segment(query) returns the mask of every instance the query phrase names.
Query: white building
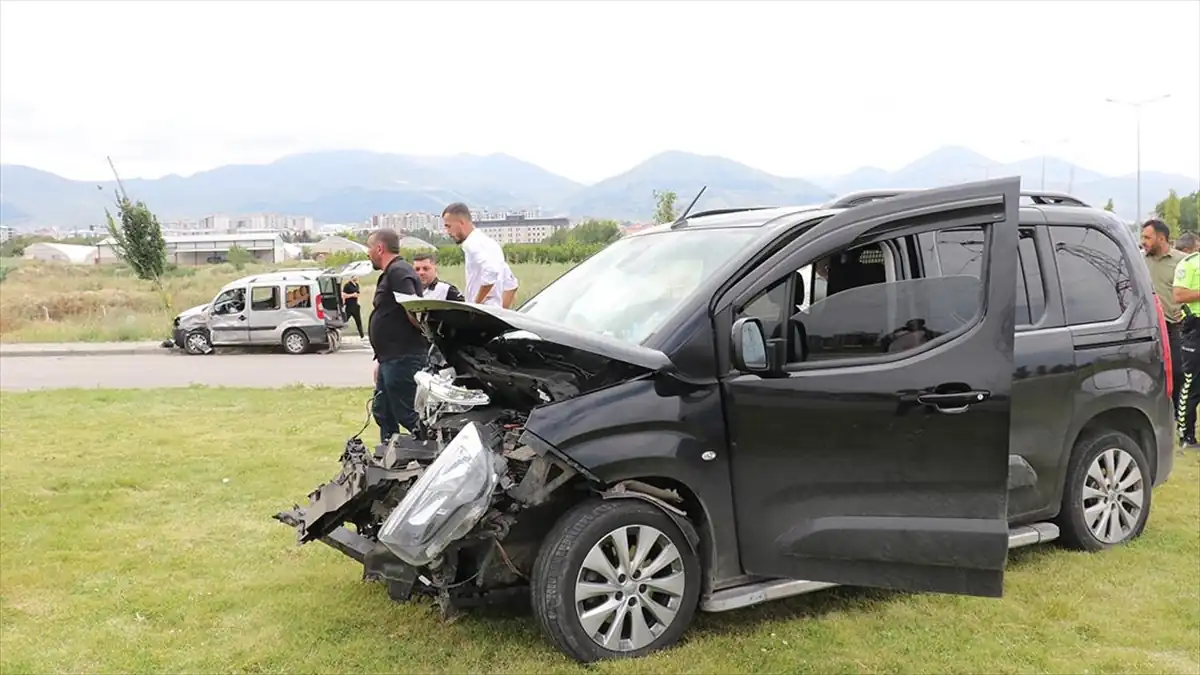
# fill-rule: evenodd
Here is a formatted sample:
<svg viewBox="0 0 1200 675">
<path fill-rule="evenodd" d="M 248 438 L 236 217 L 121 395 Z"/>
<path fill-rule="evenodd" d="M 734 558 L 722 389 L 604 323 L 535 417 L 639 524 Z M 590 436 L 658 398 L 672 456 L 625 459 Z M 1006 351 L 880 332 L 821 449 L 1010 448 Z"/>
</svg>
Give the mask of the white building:
<svg viewBox="0 0 1200 675">
<path fill-rule="evenodd" d="M 540 242 L 561 230 L 570 229 L 569 219 L 563 218 L 530 218 L 517 214 L 511 214 L 501 219 L 475 221 L 475 225 L 491 238 L 501 244 L 527 244 Z"/>
<path fill-rule="evenodd" d="M 23 259 L 72 264 L 94 264 L 98 262 L 99 246 L 88 246 L 47 242 L 38 242 L 26 246 L 23 255 Z"/>
<path fill-rule="evenodd" d="M 249 252 L 255 261 L 267 263 L 278 263 L 288 259 L 282 238 L 277 234 L 205 234 L 168 236 L 164 237 L 168 262 L 180 265 L 199 265 L 224 262 L 227 258 L 230 249 L 236 246 Z M 112 238 L 107 238 L 98 244 L 100 263 L 114 263 L 120 260 L 112 246 Z"/>
</svg>

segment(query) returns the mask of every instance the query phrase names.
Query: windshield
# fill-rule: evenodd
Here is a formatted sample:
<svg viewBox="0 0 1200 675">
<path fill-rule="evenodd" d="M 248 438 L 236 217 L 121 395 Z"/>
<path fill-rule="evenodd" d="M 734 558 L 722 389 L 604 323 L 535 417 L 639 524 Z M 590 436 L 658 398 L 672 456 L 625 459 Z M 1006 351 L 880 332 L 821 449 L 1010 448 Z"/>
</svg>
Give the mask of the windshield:
<svg viewBox="0 0 1200 675">
<path fill-rule="evenodd" d="M 620 239 L 569 271 L 522 306 L 519 311 L 536 318 L 605 335 L 634 344 L 641 344 L 659 329 L 693 291 L 719 269 L 759 233 L 756 228 L 725 228 L 706 230 L 679 230 Z"/>
</svg>

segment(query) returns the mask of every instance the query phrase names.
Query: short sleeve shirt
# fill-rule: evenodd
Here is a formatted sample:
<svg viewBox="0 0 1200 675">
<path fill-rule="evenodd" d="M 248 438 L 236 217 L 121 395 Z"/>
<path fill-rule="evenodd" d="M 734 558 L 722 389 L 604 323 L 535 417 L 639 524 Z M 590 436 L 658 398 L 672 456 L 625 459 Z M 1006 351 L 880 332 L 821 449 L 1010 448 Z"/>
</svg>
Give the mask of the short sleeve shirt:
<svg viewBox="0 0 1200 675">
<path fill-rule="evenodd" d="M 1176 267 L 1173 287 L 1182 288 L 1195 291 L 1200 290 L 1200 253 L 1192 253 L 1183 258 Z M 1182 304 L 1188 308 L 1194 316 L 1200 317 L 1200 301 Z"/>
</svg>

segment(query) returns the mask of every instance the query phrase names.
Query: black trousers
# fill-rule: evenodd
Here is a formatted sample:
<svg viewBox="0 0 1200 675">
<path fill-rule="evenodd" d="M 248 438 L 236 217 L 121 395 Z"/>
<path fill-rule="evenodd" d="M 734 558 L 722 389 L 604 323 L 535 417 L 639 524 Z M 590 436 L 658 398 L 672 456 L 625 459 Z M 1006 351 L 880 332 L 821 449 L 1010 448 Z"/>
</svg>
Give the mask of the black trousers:
<svg viewBox="0 0 1200 675">
<path fill-rule="evenodd" d="M 1178 434 L 1181 439 L 1190 441 L 1195 439 L 1196 433 L 1197 405 L 1200 405 L 1200 330 L 1180 330 L 1180 337 L 1181 366 L 1183 381 L 1179 396 L 1179 402 L 1176 412 Z"/>
<path fill-rule="evenodd" d="M 345 311 L 348 319 L 352 319 L 355 325 L 360 338 L 364 336 L 362 325 L 361 308 L 357 303 L 352 305 L 348 303 L 345 307 Z"/>
<path fill-rule="evenodd" d="M 1182 362 L 1182 353 L 1181 349 L 1182 339 L 1180 324 L 1167 322 L 1167 331 L 1169 350 L 1172 366 L 1173 409 L 1178 412 L 1184 380 L 1184 368 Z"/>
</svg>

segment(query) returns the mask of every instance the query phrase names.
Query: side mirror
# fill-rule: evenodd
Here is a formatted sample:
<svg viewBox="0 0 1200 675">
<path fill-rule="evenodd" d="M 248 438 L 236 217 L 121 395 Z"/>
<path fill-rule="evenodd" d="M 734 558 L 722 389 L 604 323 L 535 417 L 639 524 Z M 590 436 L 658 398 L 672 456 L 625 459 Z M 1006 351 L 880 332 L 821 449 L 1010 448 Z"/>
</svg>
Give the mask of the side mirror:
<svg viewBox="0 0 1200 675">
<path fill-rule="evenodd" d="M 745 372 L 763 372 L 769 368 L 766 340 L 764 336 L 761 321 L 756 318 L 740 318 L 733 324 L 731 341 L 734 367 Z"/>
</svg>

